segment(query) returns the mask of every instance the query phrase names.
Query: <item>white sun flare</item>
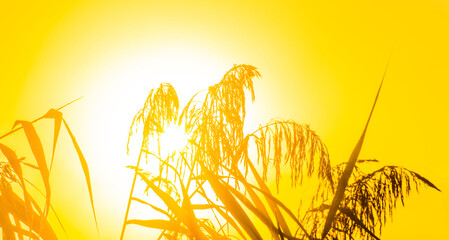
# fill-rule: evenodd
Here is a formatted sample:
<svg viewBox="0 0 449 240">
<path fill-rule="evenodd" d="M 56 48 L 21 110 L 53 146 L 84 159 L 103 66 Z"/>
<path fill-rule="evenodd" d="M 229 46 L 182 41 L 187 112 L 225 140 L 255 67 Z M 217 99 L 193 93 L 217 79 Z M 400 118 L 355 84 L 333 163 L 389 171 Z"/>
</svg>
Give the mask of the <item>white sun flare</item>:
<svg viewBox="0 0 449 240">
<path fill-rule="evenodd" d="M 160 140 L 159 138 L 160 143 L 161 155 L 162 157 L 171 155 L 172 154 L 178 152 L 176 151 L 180 151 L 187 146 L 188 141 L 189 137 L 184 130 L 185 129 L 181 126 L 175 125 L 170 125 L 164 129 L 164 131 L 160 136 Z"/>
</svg>

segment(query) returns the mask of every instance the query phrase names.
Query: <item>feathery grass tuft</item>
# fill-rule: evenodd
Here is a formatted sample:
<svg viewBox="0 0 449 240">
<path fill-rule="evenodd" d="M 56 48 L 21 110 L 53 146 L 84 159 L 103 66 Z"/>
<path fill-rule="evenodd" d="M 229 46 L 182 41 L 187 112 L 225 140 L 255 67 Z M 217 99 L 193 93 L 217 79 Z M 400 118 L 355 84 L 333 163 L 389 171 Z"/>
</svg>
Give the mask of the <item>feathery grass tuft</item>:
<svg viewBox="0 0 449 240">
<path fill-rule="evenodd" d="M 425 185 L 438 190 L 430 181 L 416 173 L 402 168 L 387 166 L 369 174 L 364 174 L 358 164 L 377 163 L 377 160 L 360 160 L 358 157 L 374 107 L 360 139 L 347 163 L 332 167 L 327 148 L 316 133 L 306 125 L 290 120 L 273 120 L 247 135 L 243 130 L 246 112 L 245 99 L 248 92 L 254 102 L 253 78 L 262 77 L 255 67 L 243 64 L 232 67 L 223 77 L 220 82 L 208 88 L 204 98 L 198 93 L 193 96 L 180 113 L 176 93 L 172 86 L 166 83 L 151 91 L 143 107 L 136 115 L 132 123 L 128 142 L 138 128 L 143 133 L 143 139 L 137 164 L 131 167 L 135 172 L 121 238 L 128 224 L 135 224 L 146 228 L 161 229 L 159 239 L 235 239 L 237 234 L 239 239 L 263 239 L 268 232 L 272 239 L 352 239 L 356 234 L 366 239 L 377 239 L 386 217 L 396 205 L 398 199 L 403 200 L 410 190 L 410 185 Z M 320 181 L 317 191 L 307 212 L 302 215 L 297 215 L 272 193 L 266 181 L 269 172 L 274 171 L 277 191 L 279 191 L 280 178 L 285 167 L 289 168 L 292 187 L 301 187 L 304 179 L 314 176 Z M 183 125 L 190 136 L 186 147 L 168 156 L 161 156 L 159 136 L 169 124 L 174 122 Z M 134 201 L 143 204 L 162 215 L 166 219 L 127 219 L 130 204 Z M 133 197 L 134 184 L 138 175 L 147 186 L 146 191 L 154 193 L 164 204 L 157 206 L 144 200 Z M 141 157 L 152 163 L 158 162 L 159 171 L 153 175 L 146 173 L 140 169 Z M 199 218 L 206 213 L 209 218 Z"/>
</svg>

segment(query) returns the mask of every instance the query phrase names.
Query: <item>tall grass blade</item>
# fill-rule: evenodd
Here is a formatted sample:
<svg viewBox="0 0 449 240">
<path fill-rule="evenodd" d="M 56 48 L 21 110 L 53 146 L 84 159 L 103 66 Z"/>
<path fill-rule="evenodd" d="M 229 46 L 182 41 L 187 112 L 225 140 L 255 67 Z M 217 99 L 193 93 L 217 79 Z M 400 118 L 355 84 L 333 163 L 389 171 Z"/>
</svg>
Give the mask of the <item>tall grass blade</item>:
<svg viewBox="0 0 449 240">
<path fill-rule="evenodd" d="M 249 184 L 252 188 L 262 193 L 263 194 L 268 198 L 275 204 L 285 211 L 290 218 L 295 221 L 295 222 L 304 233 L 307 238 L 309 239 L 313 239 L 307 232 L 305 228 L 298 219 L 288 207 L 282 202 L 271 194 L 271 192 L 268 192 L 255 186 L 251 184 Z"/>
<path fill-rule="evenodd" d="M 0 139 L 2 139 L 16 132 L 21 129 L 23 128 L 21 127 L 17 128 L 16 128 L 1 136 L 0 135 Z M 57 110 L 58 111 L 75 102 L 81 99 L 83 97 L 80 97 L 62 106 L 55 110 Z M 32 123 L 34 123 L 44 118 L 44 116 L 41 117 L 36 119 L 31 122 Z"/>
<path fill-rule="evenodd" d="M 247 232 L 251 239 L 262 239 L 261 235 L 257 230 L 248 216 L 229 191 L 212 172 L 204 168 L 203 169 L 205 175 L 215 193 L 225 206 L 225 207 L 239 223 L 246 232 Z"/>
<path fill-rule="evenodd" d="M 23 128 L 29 144 L 34 155 L 40 171 L 44 184 L 46 191 L 46 199 L 45 206 L 41 221 L 45 220 L 48 214 L 51 196 L 51 189 L 49 179 L 49 174 L 48 167 L 46 161 L 43 147 L 40 139 L 34 127 L 31 122 L 25 121 L 16 121 L 15 125 L 21 124 Z"/>
<path fill-rule="evenodd" d="M 241 229 L 234 220 L 228 213 L 228 212 L 223 211 L 222 208 L 225 209 L 225 207 L 219 206 L 212 203 L 207 204 L 208 208 L 211 207 L 215 209 L 226 221 L 229 224 L 236 230 L 241 237 L 241 238 L 246 240 L 247 239 Z M 206 209 L 206 206 L 199 206 L 198 210 L 199 209 Z M 196 209 L 196 205 L 192 206 Z M 207 198 L 206 195 L 205 198 Z"/>
<path fill-rule="evenodd" d="M 208 225 L 204 222 L 203 221 L 199 221 L 199 223 L 203 229 L 207 231 L 207 233 L 209 233 L 211 235 L 212 239 L 227 239 L 226 237 L 220 236 L 220 234 L 213 228 Z"/>
<path fill-rule="evenodd" d="M 18 240 L 24 240 L 22 232 L 23 231 L 26 232 L 26 230 L 23 230 L 21 226 L 20 220 L 15 216 L 13 216 L 14 221 L 15 225 L 14 230 L 17 234 L 18 238 Z M 27 217 L 29 217 L 28 213 L 27 212 Z M 20 231 L 21 229 L 22 231 Z"/>
<path fill-rule="evenodd" d="M 17 176 L 18 176 L 21 183 L 21 187 L 23 191 L 24 197 L 27 216 L 27 219 L 30 220 L 32 208 L 31 205 L 28 192 L 27 191 L 25 182 L 22 171 L 22 168 L 20 164 L 20 161 L 17 156 L 15 152 L 7 146 L 0 143 L 0 150 L 5 156 L 6 157 Z"/>
<path fill-rule="evenodd" d="M 234 175 L 236 179 L 244 185 L 245 189 L 252 201 L 254 205 L 251 207 L 253 207 L 259 212 L 255 215 L 260 215 L 257 217 L 265 219 L 264 221 L 268 221 L 271 223 L 265 224 L 268 226 L 273 239 L 278 239 L 281 234 L 281 232 L 276 229 L 276 231 L 272 231 L 274 229 L 269 227 L 274 226 L 274 224 L 271 220 L 270 216 L 269 216 L 264 204 L 263 203 L 259 197 L 255 192 L 250 185 L 245 179 L 239 169 L 233 169 L 232 172 L 229 168 L 228 170 L 230 173 Z M 230 192 L 234 192 L 233 190 L 237 191 L 239 193 L 233 193 L 234 195 L 239 194 L 241 193 L 234 189 L 228 184 L 224 184 L 226 185 L 224 186 L 230 190 Z M 239 200 L 249 201 L 249 199 L 244 198 Z M 246 205 L 246 202 L 241 202 L 243 203 Z M 246 206 L 248 208 L 252 208 L 250 207 Z"/>
<path fill-rule="evenodd" d="M 50 109 L 43 117 L 45 118 L 49 118 L 54 119 L 54 134 L 53 145 L 52 156 L 50 166 L 50 173 L 53 165 L 53 164 L 56 146 L 57 143 L 60 130 L 62 121 L 62 113 L 59 111 L 54 109 Z"/>
<path fill-rule="evenodd" d="M 76 140 L 65 119 L 62 119 L 66 129 L 71 139 L 77 153 L 83 170 L 87 185 L 89 193 L 91 205 L 95 222 L 98 235 L 98 239 L 99 238 L 99 232 L 97 220 L 96 215 L 93 198 L 91 183 L 89 171 L 87 161 L 86 161 L 82 152 Z"/>
<path fill-rule="evenodd" d="M 232 187 L 226 184 L 224 186 L 241 202 L 253 213 L 264 223 L 273 234 L 277 234 L 291 240 L 297 238 L 295 238 L 289 234 L 284 233 L 274 225 L 270 218 L 268 218 L 258 209 L 241 193 Z"/>
<path fill-rule="evenodd" d="M 270 224 L 273 225 L 273 223 L 265 207 L 265 206 L 259 197 L 255 192 L 249 185 L 244 176 L 240 171 L 238 168 L 233 168 L 232 171 L 227 170 L 237 178 L 245 187 L 245 189 L 249 195 L 252 200 L 252 201 L 257 209 L 264 218 L 271 222 Z M 242 144 L 239 151 L 236 155 L 237 156 L 241 156 L 244 149 L 248 147 L 248 138 L 247 136 L 244 140 L 245 144 Z M 279 235 L 280 231 L 273 231 L 270 227 L 270 232 L 274 240 L 280 240 Z M 287 226 L 287 230 L 286 233 L 291 236 Z M 246 158 L 246 160 L 250 160 L 248 159 Z M 238 157 L 235 158 L 238 159 Z M 236 159 L 235 162 L 237 161 Z"/>
<path fill-rule="evenodd" d="M 32 239 L 40 240 L 38 239 L 40 239 L 37 235 L 32 232 L 19 227 L 13 227 L 12 230 L 18 234 L 19 238 L 19 240 L 24 240 L 23 236 L 26 236 Z"/>
<path fill-rule="evenodd" d="M 0 224 L 2 231 L 2 239 L 10 240 L 11 239 L 15 239 L 14 231 L 13 230 L 13 226 L 9 217 L 9 214 L 6 210 L 4 205 L 2 203 L 2 207 L 0 207 Z M 0 200 L 2 200 L 1 194 L 0 196 Z"/>
<path fill-rule="evenodd" d="M 344 207 L 339 207 L 339 209 L 338 209 L 340 213 L 348 217 L 358 226 L 365 231 L 373 238 L 377 240 L 380 240 L 380 238 L 375 235 L 363 222 L 363 221 L 349 209 Z M 318 208 L 310 210 L 311 211 L 322 211 L 330 208 L 330 205 L 324 204 L 323 204 Z"/>
<path fill-rule="evenodd" d="M 265 196 L 265 197 L 278 223 L 284 232 L 290 235 L 291 235 L 291 233 L 285 219 L 277 206 L 273 201 L 273 200 L 266 195 Z M 258 173 L 251 161 L 247 161 L 251 171 L 261 189 L 270 194 L 271 194 L 270 190 L 261 177 Z"/>
<path fill-rule="evenodd" d="M 132 200 L 136 201 L 142 204 L 149 206 L 155 210 L 165 215 L 170 218 L 172 218 L 168 212 L 163 210 L 162 209 L 155 206 L 141 199 L 134 197 L 133 196 Z"/>
<path fill-rule="evenodd" d="M 49 224 L 46 219 L 39 218 L 39 214 L 32 210 L 32 215 L 29 222 L 27 216 L 25 209 L 26 209 L 25 204 L 22 199 L 11 190 L 9 191 L 4 191 L 0 197 L 0 201 L 2 208 L 7 210 L 11 214 L 19 219 L 20 221 L 24 223 L 32 229 L 32 231 L 37 232 L 40 237 L 45 240 L 50 240 L 57 239 L 57 237 L 53 230 Z"/>
<path fill-rule="evenodd" d="M 217 212 L 225 219 L 226 219 L 227 223 L 229 223 L 239 234 L 242 238 L 246 240 L 247 239 L 240 227 L 238 225 L 232 217 L 226 212 L 221 209 L 216 209 Z"/>
<path fill-rule="evenodd" d="M 197 226 L 194 216 L 191 216 L 187 210 L 178 205 L 174 199 L 167 193 L 162 190 L 157 186 L 156 186 L 154 182 L 149 179 L 142 172 L 137 172 L 141 178 L 154 193 L 166 204 L 168 208 L 174 215 L 178 217 L 180 221 L 184 223 L 187 228 L 188 228 L 190 233 L 197 238 L 202 235 L 200 230 Z"/>
<path fill-rule="evenodd" d="M 386 68 L 376 96 L 376 97 L 366 124 L 361 136 L 358 141 L 350 156 L 343 173 L 338 182 L 337 189 L 335 194 L 329 211 L 326 220 L 325 225 L 323 230 L 322 239 L 324 239 L 331 228 L 332 224 L 341 201 L 344 197 L 344 193 L 350 177 L 352 173 L 356 163 L 363 144 L 367 129 L 374 110 L 380 93 L 387 69 Z"/>
<path fill-rule="evenodd" d="M 68 237 L 67 233 L 57 213 L 53 207 L 51 203 L 50 204 L 50 208 L 53 213 L 55 216 L 66 237 Z M 39 214 L 42 214 L 38 205 L 31 196 L 29 198 L 34 207 Z M 32 182 L 26 179 L 24 179 L 26 183 L 27 182 L 29 184 L 36 190 L 44 197 L 45 197 L 45 194 L 38 189 Z M 26 204 L 26 200 L 25 198 L 25 202 Z"/>
</svg>

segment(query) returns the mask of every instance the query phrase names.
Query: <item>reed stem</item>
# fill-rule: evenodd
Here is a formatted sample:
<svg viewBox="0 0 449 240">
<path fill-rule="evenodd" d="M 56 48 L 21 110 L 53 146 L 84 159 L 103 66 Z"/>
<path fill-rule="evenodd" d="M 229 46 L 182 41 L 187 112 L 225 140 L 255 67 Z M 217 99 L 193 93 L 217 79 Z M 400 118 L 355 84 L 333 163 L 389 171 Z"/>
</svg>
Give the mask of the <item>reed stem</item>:
<svg viewBox="0 0 449 240">
<path fill-rule="evenodd" d="M 128 216 L 131 203 L 136 180 L 141 158 L 143 151 L 144 141 L 142 141 L 142 145 L 141 146 L 139 155 L 136 167 L 130 192 L 126 210 L 124 220 L 122 227 L 120 239 L 121 240 L 123 239 L 126 228 L 126 224 Z"/>
</svg>

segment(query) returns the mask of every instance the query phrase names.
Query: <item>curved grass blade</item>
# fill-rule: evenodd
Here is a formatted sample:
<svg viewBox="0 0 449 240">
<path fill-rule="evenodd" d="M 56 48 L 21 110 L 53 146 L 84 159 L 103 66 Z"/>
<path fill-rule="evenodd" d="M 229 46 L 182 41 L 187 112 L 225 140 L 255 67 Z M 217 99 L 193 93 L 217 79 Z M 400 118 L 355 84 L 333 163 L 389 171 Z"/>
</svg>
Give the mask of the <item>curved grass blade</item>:
<svg viewBox="0 0 449 240">
<path fill-rule="evenodd" d="M 16 217 L 22 222 L 32 229 L 31 230 L 37 233 L 42 239 L 46 240 L 50 240 L 57 239 L 57 237 L 50 225 L 45 219 L 39 217 L 39 214 L 32 210 L 32 215 L 29 222 L 26 215 L 26 214 L 24 201 L 12 191 L 4 191 L 0 197 L 0 202 L 3 208 L 7 210 L 11 214 Z"/>
<path fill-rule="evenodd" d="M 357 225 L 362 229 L 368 233 L 371 237 L 377 240 L 380 240 L 380 238 L 378 237 L 370 230 L 368 228 L 354 213 L 352 213 L 350 209 L 342 207 L 338 207 L 340 208 L 338 209 L 340 212 L 348 217 Z M 321 206 L 315 209 L 309 210 L 312 211 L 322 211 L 330 208 L 330 205 L 326 204 L 322 204 Z"/>
<path fill-rule="evenodd" d="M 222 210 L 222 208 L 225 209 L 225 207 L 221 206 L 211 203 L 210 199 L 205 195 L 202 194 L 204 198 L 208 200 L 208 206 L 209 206 L 215 209 L 226 221 L 229 224 L 235 229 L 242 238 L 242 239 L 246 240 L 247 239 L 246 237 L 240 228 L 231 216 L 226 212 Z M 200 208 L 202 209 L 206 209 L 205 205 Z M 201 195 L 201 192 L 200 193 Z"/>
<path fill-rule="evenodd" d="M 21 164 L 22 164 L 29 167 L 34 169 L 39 170 L 39 167 L 36 166 L 32 164 L 24 162 L 21 162 Z"/>
<path fill-rule="evenodd" d="M 165 215 L 170 218 L 172 218 L 168 212 L 163 210 L 162 209 L 155 206 L 145 201 L 135 197 L 132 197 L 132 200 L 136 201 L 142 204 L 150 206 L 150 207 L 159 212 Z"/>
<path fill-rule="evenodd" d="M 18 234 L 19 236 L 19 240 L 23 240 L 24 239 L 23 236 L 26 236 L 32 239 L 40 240 L 39 239 L 39 237 L 37 235 L 30 231 L 26 230 L 22 228 L 17 227 L 13 227 L 12 230 Z M 23 237 L 20 238 L 20 236 L 21 236 Z"/>
<path fill-rule="evenodd" d="M 162 190 L 157 186 L 141 172 L 137 172 L 141 178 L 147 185 L 147 187 L 151 188 L 156 195 L 164 202 L 172 213 L 179 218 L 180 221 L 183 222 L 193 236 L 201 236 L 202 234 L 199 228 L 197 228 L 196 218 L 190 215 L 188 211 L 177 204 L 175 200 L 167 193 Z"/>
<path fill-rule="evenodd" d="M 272 226 L 270 225 L 274 226 L 273 222 L 269 216 L 264 204 L 263 204 L 261 200 L 245 179 L 242 173 L 237 169 L 236 168 L 233 174 L 234 174 L 237 180 L 238 179 L 245 187 L 245 189 L 254 204 L 255 209 L 257 209 L 257 210 L 261 216 L 259 218 L 263 217 L 265 219 L 271 223 L 265 225 L 267 225 L 274 240 L 279 239 L 280 239 L 279 236 L 282 235 L 281 231 L 277 229 L 274 232 Z M 292 235 L 289 233 L 287 233 L 287 235 Z M 226 187 L 231 187 L 227 185 L 226 185 Z"/>
<path fill-rule="evenodd" d="M 23 191 L 24 197 L 27 216 L 27 219 L 30 220 L 32 208 L 31 205 L 28 192 L 27 191 L 26 186 L 22 172 L 22 168 L 20 164 L 20 161 L 17 156 L 15 152 L 7 146 L 0 143 L 0 150 L 5 156 L 6 157 L 17 176 L 18 176 L 21 183 L 21 187 Z"/>
<path fill-rule="evenodd" d="M 251 239 L 262 239 L 261 235 L 257 230 L 248 216 L 229 191 L 220 181 L 214 174 L 205 168 L 203 168 L 205 175 L 215 193 L 225 206 L 225 207 L 239 223 L 243 228 L 247 232 Z"/>
<path fill-rule="evenodd" d="M 282 214 L 277 206 L 273 201 L 273 200 L 265 195 L 265 197 L 278 223 L 284 232 L 290 235 L 291 235 L 291 233 L 287 224 Z M 271 194 L 270 190 L 261 177 L 258 173 L 251 161 L 247 161 L 251 171 L 253 174 L 260 188 L 267 192 Z"/>
<path fill-rule="evenodd" d="M 59 111 L 54 109 L 50 109 L 43 117 L 44 118 L 50 118 L 55 120 L 54 125 L 54 134 L 53 145 L 52 156 L 50 166 L 50 173 L 51 171 L 54 159 L 55 151 L 61 126 L 62 120 L 62 113 Z"/>
<path fill-rule="evenodd" d="M 1 136 L 0 135 L 0 139 L 2 139 L 16 132 L 21 129 L 23 128 L 21 127 L 14 129 L 15 125 L 14 124 L 13 130 L 12 130 L 5 134 Z M 58 111 L 75 102 L 82 98 L 83 97 L 80 97 L 62 106 L 55 110 L 57 110 Z M 43 116 L 41 117 L 36 119 L 31 122 L 32 123 L 34 123 L 44 118 Z"/>
<path fill-rule="evenodd" d="M 14 231 L 13 230 L 13 226 L 9 217 L 9 215 L 7 211 L 5 211 L 6 205 L 5 207 L 2 203 L 2 207 L 0 207 L 0 225 L 2 232 L 2 239 L 15 239 Z M 2 199 L 0 194 L 0 200 Z"/>
<path fill-rule="evenodd" d="M 263 203 L 259 197 L 255 192 L 248 184 L 244 176 L 237 167 L 231 171 L 227 170 L 237 178 L 245 187 L 245 189 L 249 195 L 256 208 L 264 218 L 271 222 L 269 223 L 274 226 L 273 222 L 269 216 L 264 204 Z M 276 240 L 280 240 L 279 236 L 282 236 L 282 232 L 277 229 L 275 229 L 279 231 L 273 231 L 272 228 L 269 228 L 273 239 Z M 241 156 L 244 149 L 248 147 L 248 137 L 246 137 L 244 141 L 245 143 L 246 144 L 242 144 L 236 156 Z M 286 231 L 287 235 L 291 235 L 290 231 L 289 231 L 288 227 L 286 227 Z M 277 218 L 279 217 L 275 216 L 277 220 Z"/>
<path fill-rule="evenodd" d="M 77 153 L 83 170 L 87 185 L 89 193 L 90 199 L 91 204 L 94 218 L 98 235 L 98 238 L 100 238 L 99 233 L 98 225 L 96 215 L 93 198 L 92 189 L 91 184 L 89 171 L 87 161 L 86 161 L 82 152 L 78 144 L 65 119 L 62 119 L 63 122 L 67 131 L 68 132 L 74 146 Z"/>
<path fill-rule="evenodd" d="M 20 221 L 16 216 L 13 216 L 14 221 L 15 225 L 15 226 L 13 230 L 17 233 L 18 239 L 19 240 L 24 240 L 22 232 L 23 231 L 27 232 L 25 231 L 27 230 L 22 229 Z M 29 217 L 29 216 L 27 212 L 27 217 Z"/>
<path fill-rule="evenodd" d="M 45 196 L 46 200 L 45 204 L 44 211 L 41 217 L 41 223 L 46 219 L 48 214 L 51 196 L 51 189 L 49 179 L 49 173 L 46 161 L 45 156 L 44 150 L 40 139 L 32 123 L 28 121 L 16 121 L 14 126 L 21 124 L 23 128 L 29 144 L 38 165 L 41 176 L 43 180 L 46 191 L 46 195 Z"/>
<path fill-rule="evenodd" d="M 250 187 L 260 192 L 266 196 L 268 198 L 275 204 L 285 211 L 291 219 L 295 221 L 295 222 L 301 229 L 304 233 L 307 238 L 309 239 L 313 239 L 307 232 L 305 228 L 289 208 L 282 202 L 271 194 L 271 192 L 268 192 L 262 189 L 251 184 L 249 184 Z"/>
<path fill-rule="evenodd" d="M 368 126 L 374 110 L 380 93 L 387 69 L 385 71 L 377 93 L 376 97 L 366 124 L 364 129 L 354 149 L 350 156 L 343 173 L 338 182 L 337 189 L 332 202 L 330 209 L 328 213 L 323 231 L 322 238 L 323 239 L 325 238 L 331 227 L 337 211 L 339 207 L 341 201 L 344 197 L 344 193 L 350 177 L 357 161 L 360 152 L 362 147 Z"/>
<path fill-rule="evenodd" d="M 274 225 L 270 218 L 266 218 L 260 210 L 254 206 L 244 195 L 232 187 L 228 185 L 223 185 L 238 199 L 253 213 L 264 223 L 273 234 L 277 234 L 291 240 L 296 239 L 298 239 L 288 234 L 284 233 Z"/>
<path fill-rule="evenodd" d="M 57 213 L 53 207 L 51 203 L 50 204 L 50 208 L 52 212 L 53 212 L 58 222 L 66 237 L 68 238 L 68 236 L 63 224 L 62 223 Z M 42 212 L 39 207 L 38 205 L 32 197 L 30 197 L 31 202 L 36 210 L 39 214 L 42 214 Z M 45 197 L 44 193 L 43 193 L 30 181 L 25 178 L 24 177 L 25 182 L 26 182 L 29 184 L 44 197 Z"/>
<path fill-rule="evenodd" d="M 227 238 L 222 236 L 213 228 L 208 225 L 204 222 L 203 221 L 199 221 L 200 226 L 209 233 L 212 237 L 212 239 L 227 239 Z"/>
</svg>

